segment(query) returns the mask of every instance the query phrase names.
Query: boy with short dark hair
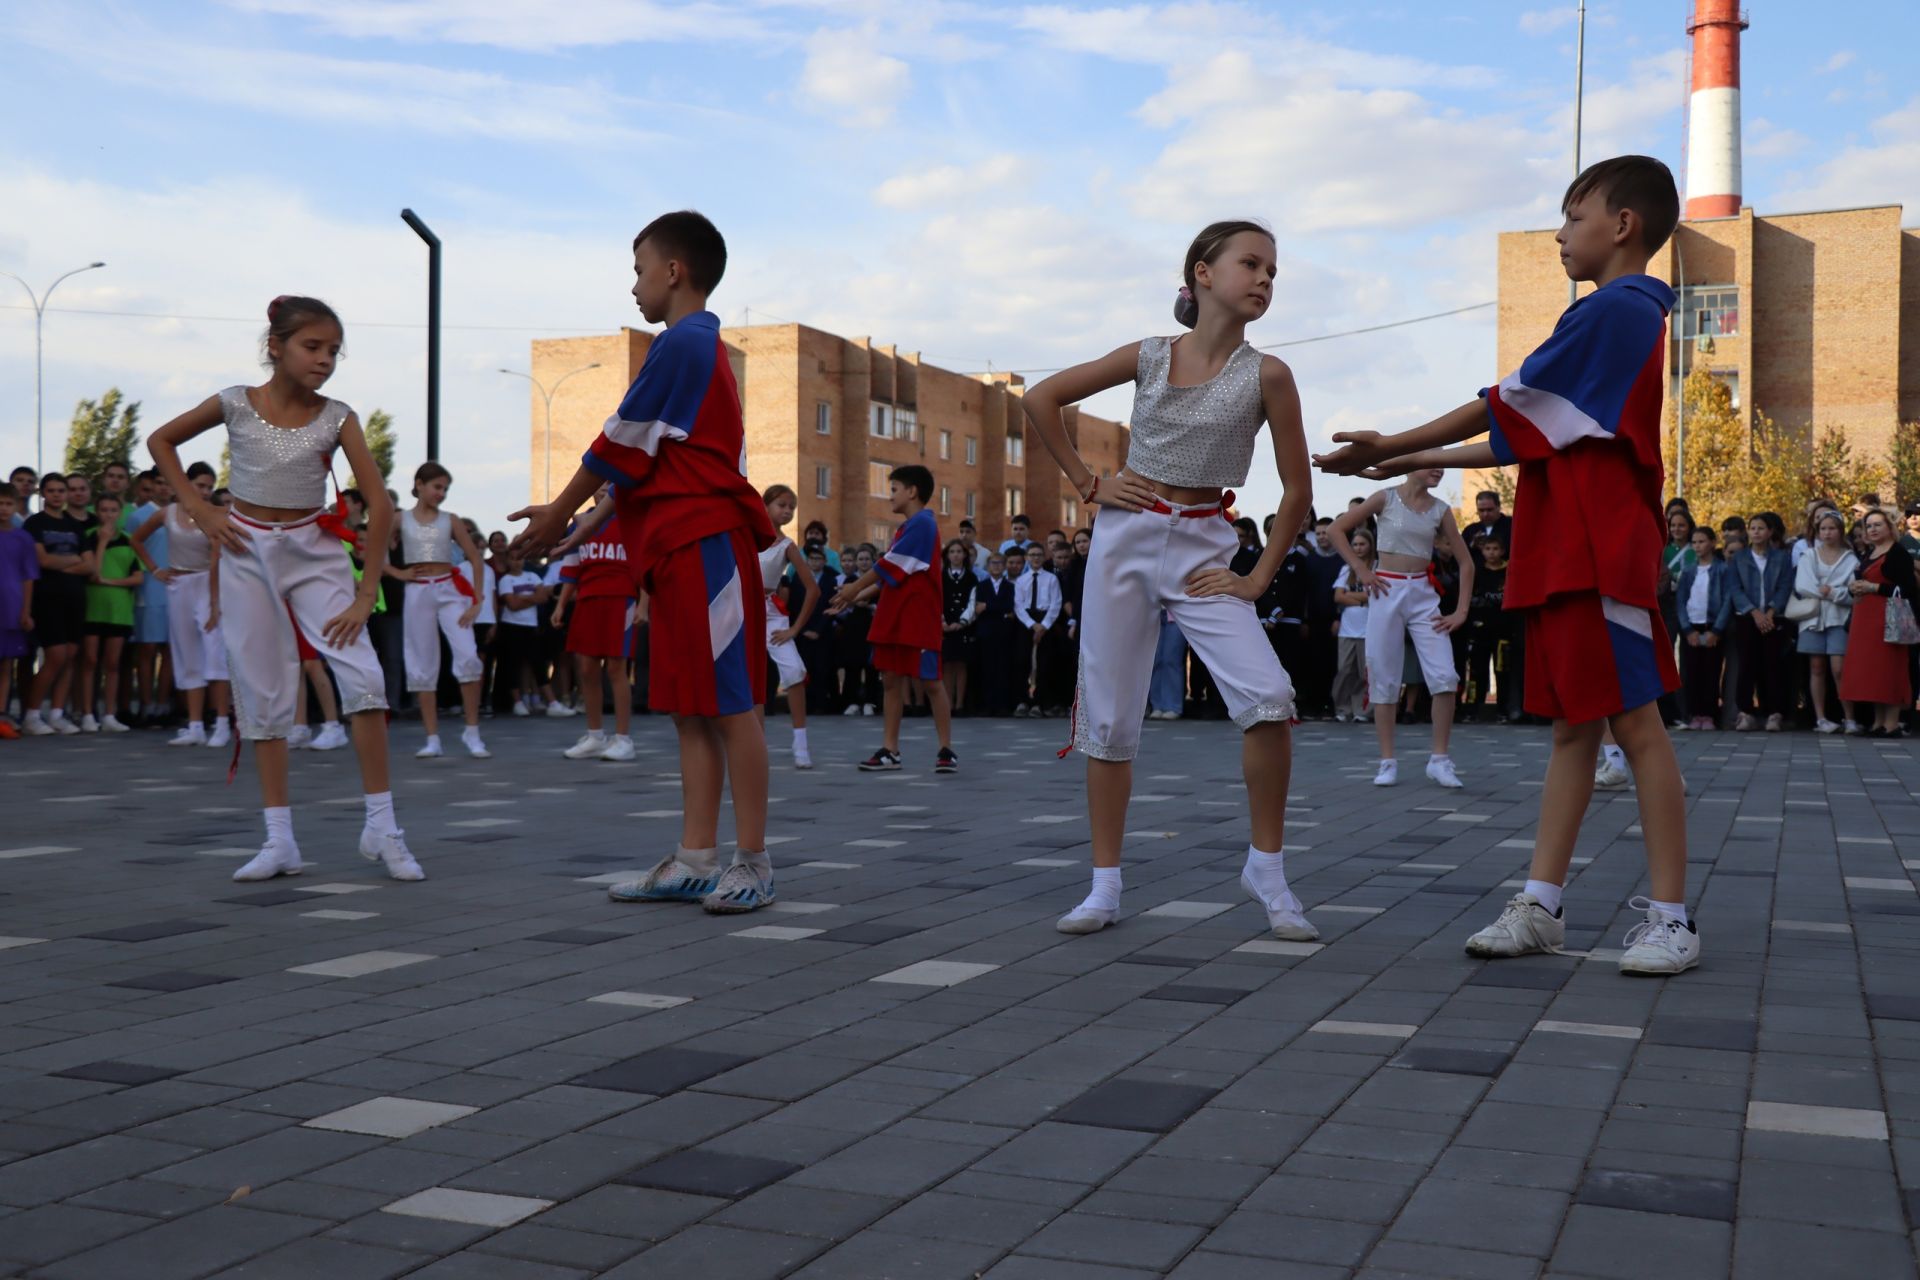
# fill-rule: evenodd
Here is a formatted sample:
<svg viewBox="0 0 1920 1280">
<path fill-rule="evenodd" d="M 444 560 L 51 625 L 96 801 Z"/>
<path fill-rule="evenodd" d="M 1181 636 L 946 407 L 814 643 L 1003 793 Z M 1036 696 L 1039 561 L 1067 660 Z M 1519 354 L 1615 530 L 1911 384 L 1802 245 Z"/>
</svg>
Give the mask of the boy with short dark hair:
<svg viewBox="0 0 1920 1280">
<path fill-rule="evenodd" d="M 629 568 L 650 599 L 650 707 L 672 714 L 679 739 L 683 800 L 681 844 L 639 881 L 611 886 L 608 894 L 619 901 L 699 902 L 713 914 L 751 911 L 776 901 L 767 847 L 768 765 L 765 735 L 755 711 L 765 702 L 766 633 L 758 554 L 777 540 L 760 495 L 744 476 L 745 434 L 739 392 L 717 317 L 705 305 L 726 268 L 726 243 L 712 223 L 696 212 L 681 211 L 657 217 L 633 239 L 634 297 L 646 321 L 668 326 L 653 339 L 637 377 L 568 485 L 553 501 L 514 513 L 530 522 L 513 544 L 515 554 L 553 545 L 601 483 L 611 481 Z M 720 867 L 718 829 L 722 789 L 730 780 L 738 847 L 731 865 Z"/>
<path fill-rule="evenodd" d="M 935 486 L 931 472 L 923 466 L 912 464 L 895 468 L 888 476 L 892 511 L 905 517 L 887 552 L 869 571 L 838 589 L 829 608 L 836 612 L 877 591 L 880 598 L 869 632 L 874 665 L 883 678 L 884 746 L 858 766 L 863 772 L 900 770 L 899 736 L 908 680 L 913 681 L 932 713 L 940 743 L 934 770 L 939 773 L 957 773 L 959 763 L 951 745 L 951 705 L 941 674 L 943 608 L 942 589 L 934 568 L 941 544 L 936 521 L 926 506 Z"/>
<path fill-rule="evenodd" d="M 1525 613 L 1526 709 L 1553 719 L 1554 735 L 1530 877 L 1499 918 L 1468 941 L 1468 954 L 1490 958 L 1562 950 L 1566 931 L 1559 901 L 1582 817 L 1591 797 L 1597 750 L 1609 725 L 1633 768 L 1650 871 L 1652 900 L 1635 898 L 1646 919 L 1631 931 L 1619 966 L 1624 974 L 1677 974 L 1698 964 L 1701 940 L 1685 906 L 1686 842 L 1683 781 L 1655 700 L 1679 684 L 1657 603 L 1652 570 L 1667 536 L 1661 509 L 1661 408 L 1666 321 L 1675 293 L 1645 269 L 1678 223 L 1678 196 L 1666 165 L 1647 156 L 1623 156 L 1593 165 L 1576 178 L 1563 199 L 1564 224 L 1557 237 L 1568 276 L 1597 286 L 1565 311 L 1551 336 L 1515 372 L 1465 406 L 1412 431 L 1384 438 L 1373 432 L 1336 434 L 1348 446 L 1318 460 L 1325 471 L 1382 478 L 1430 467 L 1520 466 L 1504 606 Z M 1488 440 L 1461 448 L 1443 448 L 1484 432 Z"/>
</svg>

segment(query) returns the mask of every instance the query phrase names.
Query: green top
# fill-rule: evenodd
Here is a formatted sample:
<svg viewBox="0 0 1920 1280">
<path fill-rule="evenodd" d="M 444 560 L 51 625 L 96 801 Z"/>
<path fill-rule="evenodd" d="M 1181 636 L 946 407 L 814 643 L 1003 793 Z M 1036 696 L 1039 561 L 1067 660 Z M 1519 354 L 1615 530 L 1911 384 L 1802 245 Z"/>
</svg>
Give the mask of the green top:
<svg viewBox="0 0 1920 1280">
<path fill-rule="evenodd" d="M 1696 566 L 1698 562 L 1697 557 L 1690 545 L 1677 545 L 1670 542 L 1664 545 L 1662 552 L 1662 562 L 1671 582 L 1676 582 L 1685 569 Z"/>
<path fill-rule="evenodd" d="M 86 589 L 86 622 L 132 627 L 134 621 L 135 588 L 128 586 L 109 586 L 88 582 Z M 121 537 L 109 543 L 101 554 L 98 576 L 105 578 L 126 578 L 143 569 L 128 539 Z"/>
</svg>

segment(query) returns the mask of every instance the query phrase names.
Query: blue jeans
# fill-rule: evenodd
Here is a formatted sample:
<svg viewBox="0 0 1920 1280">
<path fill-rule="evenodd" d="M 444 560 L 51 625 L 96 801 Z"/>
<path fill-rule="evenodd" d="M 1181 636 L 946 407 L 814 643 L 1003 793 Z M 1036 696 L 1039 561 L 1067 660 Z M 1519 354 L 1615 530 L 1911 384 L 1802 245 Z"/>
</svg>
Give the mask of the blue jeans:
<svg viewBox="0 0 1920 1280">
<path fill-rule="evenodd" d="M 1177 625 L 1163 615 L 1157 642 L 1148 701 L 1150 710 L 1180 713 L 1184 708 L 1186 642 Z"/>
</svg>

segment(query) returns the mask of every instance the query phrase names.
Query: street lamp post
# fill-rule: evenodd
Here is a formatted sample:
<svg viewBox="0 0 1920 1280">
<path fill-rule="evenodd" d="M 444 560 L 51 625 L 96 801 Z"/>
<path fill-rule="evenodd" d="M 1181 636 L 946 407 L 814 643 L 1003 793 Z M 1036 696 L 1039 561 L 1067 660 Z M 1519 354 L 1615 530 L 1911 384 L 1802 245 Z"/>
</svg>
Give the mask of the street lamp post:
<svg viewBox="0 0 1920 1280">
<path fill-rule="evenodd" d="M 104 267 L 105 262 L 95 261 L 85 266 L 71 270 L 58 277 L 36 298 L 31 287 L 19 277 L 9 272 L 0 272 L 19 283 L 28 293 L 35 312 L 36 344 L 36 470 L 44 474 L 42 409 L 43 393 L 43 333 L 44 310 L 48 299 L 55 288 L 68 277 L 89 270 Z"/>
<path fill-rule="evenodd" d="M 551 469 L 552 447 L 551 406 L 553 397 L 564 382 L 577 374 L 601 367 L 598 361 L 567 372 L 554 382 L 552 388 L 547 388 L 529 374 L 500 367 L 498 372 L 527 380 L 543 396 L 545 425 L 544 432 L 544 471 L 543 500 L 552 501 Z"/>
</svg>

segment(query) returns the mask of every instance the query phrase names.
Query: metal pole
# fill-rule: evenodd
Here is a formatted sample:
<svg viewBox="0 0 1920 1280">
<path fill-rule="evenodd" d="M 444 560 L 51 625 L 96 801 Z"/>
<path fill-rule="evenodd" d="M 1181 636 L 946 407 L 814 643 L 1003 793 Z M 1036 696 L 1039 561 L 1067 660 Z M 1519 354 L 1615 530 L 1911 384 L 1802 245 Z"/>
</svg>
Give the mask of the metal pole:
<svg viewBox="0 0 1920 1280">
<path fill-rule="evenodd" d="M 1679 390 L 1676 396 L 1676 455 L 1674 496 L 1684 498 L 1686 386 L 1686 358 L 1687 354 L 1685 292 L 1687 286 L 1684 268 L 1684 259 L 1676 227 L 1676 235 L 1673 241 L 1677 276 L 1677 310 L 1679 318 L 1679 339 L 1676 352 Z"/>
<path fill-rule="evenodd" d="M 530 382 L 543 398 L 545 414 L 544 448 L 545 454 L 545 475 L 543 485 L 543 500 L 551 501 L 552 496 L 551 471 L 552 446 L 551 405 L 553 397 L 565 381 L 577 374 L 601 367 L 600 362 L 594 362 L 563 374 L 549 390 L 528 374 L 504 368 L 497 369 L 499 373 L 521 378 Z"/>
<path fill-rule="evenodd" d="M 1581 171 L 1583 97 L 1584 61 L 1584 34 L 1586 11 L 1585 0 L 1580 0 L 1577 15 L 1576 80 L 1573 126 L 1572 174 L 1576 179 Z M 1577 282 L 1569 280 L 1569 306 L 1577 300 L 1578 292 Z"/>
<path fill-rule="evenodd" d="M 429 247 L 427 386 L 427 459 L 439 461 L 439 409 L 442 247 L 440 240 L 411 209 L 403 209 L 400 216 Z"/>
<path fill-rule="evenodd" d="M 35 297 L 32 288 L 21 278 L 9 272 L 0 272 L 18 283 L 27 291 L 35 313 L 36 339 L 36 377 L 35 381 L 36 403 L 35 433 L 36 437 L 36 471 L 44 475 L 43 420 L 43 323 L 46 304 L 55 288 L 68 277 L 88 270 L 105 267 L 104 261 L 96 261 L 85 266 L 68 271 L 55 279 L 40 296 Z"/>
</svg>

